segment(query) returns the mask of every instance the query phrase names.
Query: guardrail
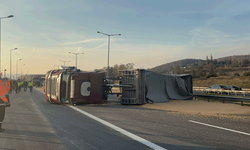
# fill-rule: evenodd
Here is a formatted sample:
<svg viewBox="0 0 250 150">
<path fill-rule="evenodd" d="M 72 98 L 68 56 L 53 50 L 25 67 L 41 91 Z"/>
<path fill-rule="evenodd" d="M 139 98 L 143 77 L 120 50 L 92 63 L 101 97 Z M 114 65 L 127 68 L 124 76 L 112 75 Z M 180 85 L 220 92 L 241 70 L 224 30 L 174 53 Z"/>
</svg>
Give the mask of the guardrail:
<svg viewBox="0 0 250 150">
<path fill-rule="evenodd" d="M 240 97 L 225 96 L 209 95 L 199 94 L 195 94 L 192 96 L 196 99 L 198 97 L 207 99 L 208 103 L 209 101 L 209 99 L 220 100 L 222 100 L 223 104 L 225 101 L 236 101 L 241 102 L 241 106 L 243 106 L 243 102 L 250 102 L 250 98 Z"/>
<path fill-rule="evenodd" d="M 246 96 L 246 94 L 250 94 L 250 90 L 249 89 L 237 90 L 227 90 L 211 89 L 206 89 L 206 87 L 193 87 L 193 92 L 197 92 L 206 93 L 213 92 L 214 94 L 217 93 L 223 95 L 221 94 L 225 93 L 229 95 L 233 93 L 234 94 L 237 96 L 237 94 L 244 94 L 242 95 Z"/>
</svg>

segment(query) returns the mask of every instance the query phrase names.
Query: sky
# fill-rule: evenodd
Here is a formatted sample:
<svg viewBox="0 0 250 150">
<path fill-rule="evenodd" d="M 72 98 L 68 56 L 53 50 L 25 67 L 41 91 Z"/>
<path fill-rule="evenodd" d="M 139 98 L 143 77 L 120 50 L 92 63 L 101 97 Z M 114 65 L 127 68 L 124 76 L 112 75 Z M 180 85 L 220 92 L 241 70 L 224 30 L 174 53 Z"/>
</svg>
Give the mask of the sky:
<svg viewBox="0 0 250 150">
<path fill-rule="evenodd" d="M 108 36 L 96 33 L 99 31 L 108 34 L 121 34 L 121 36 L 110 36 L 110 48 L 109 61 L 110 66 L 131 63 L 135 64 L 134 68 L 140 68 L 144 69 L 151 68 L 170 62 L 188 58 L 199 59 L 205 59 L 212 54 L 213 58 L 217 58 L 234 55 L 246 55 L 250 54 L 250 0 L 136 0 L 46 0 L 1 0 L 0 5 L 0 17 L 5 17 L 9 15 L 14 15 L 14 18 L 5 18 L 1 19 L 1 67 L 7 70 L 6 74 L 9 74 L 10 66 L 10 51 L 12 55 L 12 74 L 16 74 L 18 68 L 18 74 L 44 74 L 48 71 L 64 65 L 64 60 L 66 66 L 75 66 L 76 56 L 68 53 L 84 53 L 77 56 L 77 67 L 82 70 L 89 71 L 102 68 L 107 66 L 108 56 Z M 18 50 L 10 50 L 15 48 Z"/>
</svg>

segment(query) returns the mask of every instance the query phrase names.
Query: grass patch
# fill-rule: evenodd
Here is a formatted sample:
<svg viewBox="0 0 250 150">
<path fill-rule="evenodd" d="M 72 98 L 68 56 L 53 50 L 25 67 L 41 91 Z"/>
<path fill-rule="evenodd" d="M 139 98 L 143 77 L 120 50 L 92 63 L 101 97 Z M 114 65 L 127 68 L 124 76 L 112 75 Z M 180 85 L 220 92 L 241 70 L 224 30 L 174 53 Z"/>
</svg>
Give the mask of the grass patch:
<svg viewBox="0 0 250 150">
<path fill-rule="evenodd" d="M 250 77 L 246 76 L 221 76 L 217 77 L 213 77 L 205 79 L 206 78 L 194 78 L 193 81 L 193 86 L 196 87 L 208 87 L 212 85 L 218 84 L 227 85 L 234 85 L 238 86 L 242 88 L 250 88 Z"/>
</svg>

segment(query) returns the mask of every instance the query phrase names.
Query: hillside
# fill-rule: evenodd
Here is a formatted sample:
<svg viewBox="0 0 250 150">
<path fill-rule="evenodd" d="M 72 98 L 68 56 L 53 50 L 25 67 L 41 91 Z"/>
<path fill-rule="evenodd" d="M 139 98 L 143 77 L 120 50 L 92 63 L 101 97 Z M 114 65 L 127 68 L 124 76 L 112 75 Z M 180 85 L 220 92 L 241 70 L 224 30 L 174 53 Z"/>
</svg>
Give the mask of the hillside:
<svg viewBox="0 0 250 150">
<path fill-rule="evenodd" d="M 200 59 L 184 59 L 176 61 L 169 63 L 168 63 L 158 66 L 155 67 L 150 69 L 151 71 L 158 72 L 165 72 L 169 70 L 173 70 L 173 67 L 176 66 L 184 67 L 193 66 L 196 62 L 198 65 L 198 63 Z M 205 60 L 201 60 L 202 63 L 204 63 L 207 61 Z"/>
<path fill-rule="evenodd" d="M 250 55 L 235 55 L 236 60 L 242 60 L 246 59 L 250 60 Z M 219 63 L 219 61 L 224 61 L 232 59 L 233 56 L 226 56 L 228 57 L 224 57 L 216 59 Z"/>
<path fill-rule="evenodd" d="M 205 64 L 206 62 L 206 60 L 196 59 L 181 59 L 183 60 L 179 60 L 172 62 L 157 66 L 153 68 L 149 69 L 150 70 L 155 72 L 164 73 L 170 70 L 173 70 L 173 67 L 178 66 L 182 67 L 186 67 L 188 68 L 194 65 L 194 64 L 198 64 L 200 60 L 202 64 Z M 235 55 L 235 59 L 238 60 L 248 59 L 250 62 L 250 55 Z M 231 60 L 233 56 L 228 56 L 220 58 L 216 59 L 213 60 L 217 60 L 217 62 L 229 60 Z"/>
</svg>

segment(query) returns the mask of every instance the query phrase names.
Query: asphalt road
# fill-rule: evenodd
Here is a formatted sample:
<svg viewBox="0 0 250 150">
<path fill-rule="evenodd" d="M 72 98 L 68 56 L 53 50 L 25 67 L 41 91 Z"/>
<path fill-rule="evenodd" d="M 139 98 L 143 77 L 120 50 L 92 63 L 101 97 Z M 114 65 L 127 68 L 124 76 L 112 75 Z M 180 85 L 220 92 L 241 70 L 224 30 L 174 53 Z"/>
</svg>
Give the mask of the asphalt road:
<svg viewBox="0 0 250 150">
<path fill-rule="evenodd" d="M 50 104 L 44 100 L 44 94 L 39 91 L 35 90 L 32 92 L 21 92 L 18 94 L 11 94 L 11 107 L 6 109 L 6 117 L 3 123 L 3 127 L 7 130 L 0 134 L 0 149 L 4 149 L 8 150 L 17 149 L 23 150 L 30 149 L 85 149 L 92 150 L 101 149 L 116 150 L 120 149 L 131 150 L 150 149 L 154 148 L 179 149 L 250 149 L 250 118 L 239 119 L 197 116 L 181 114 L 169 111 L 158 110 L 143 108 L 139 106 L 127 105 L 119 105 L 116 100 L 111 98 L 107 104 L 95 105 L 97 104 L 85 105 L 69 106 Z M 96 117 L 85 116 L 91 114 Z"/>
</svg>

